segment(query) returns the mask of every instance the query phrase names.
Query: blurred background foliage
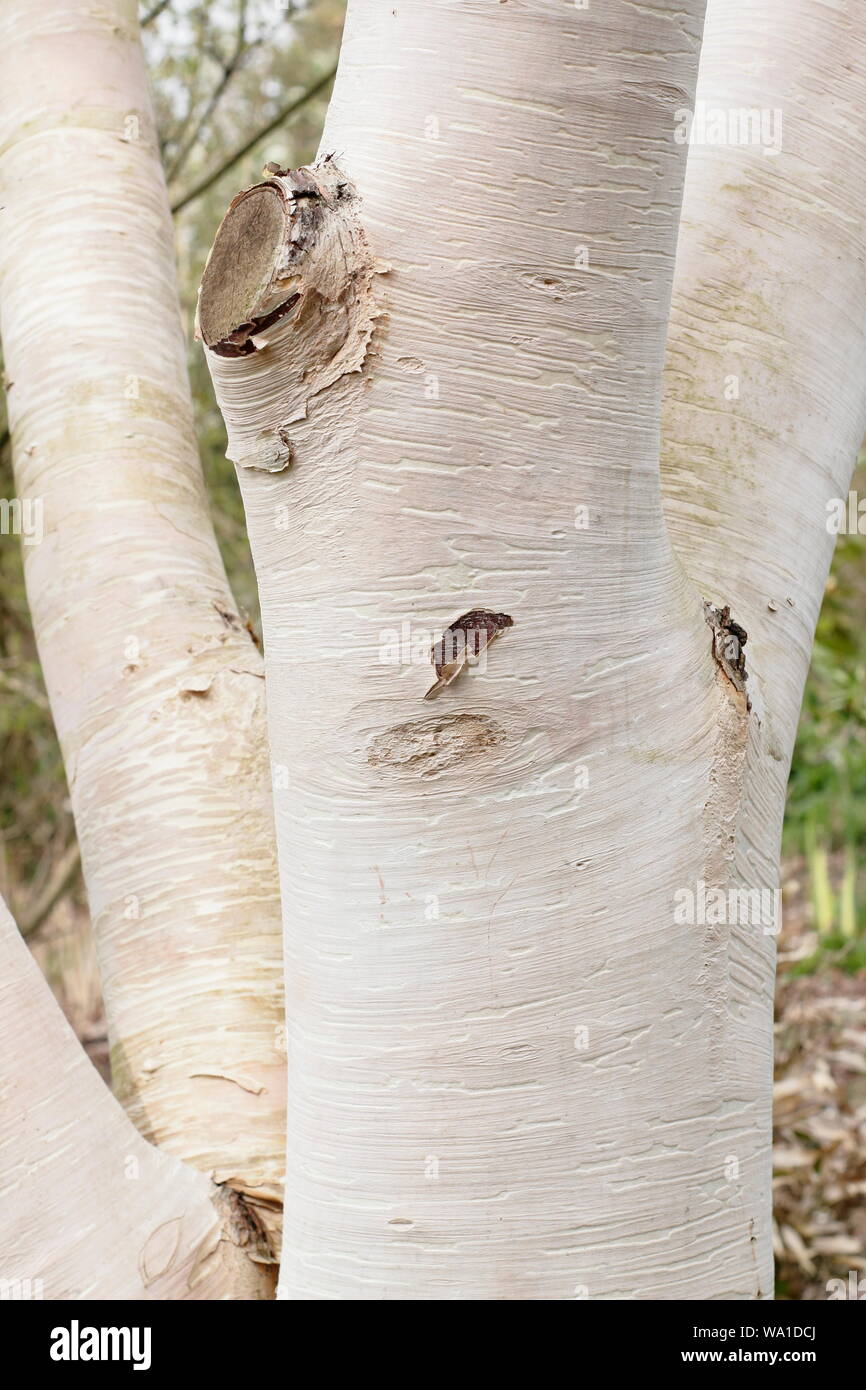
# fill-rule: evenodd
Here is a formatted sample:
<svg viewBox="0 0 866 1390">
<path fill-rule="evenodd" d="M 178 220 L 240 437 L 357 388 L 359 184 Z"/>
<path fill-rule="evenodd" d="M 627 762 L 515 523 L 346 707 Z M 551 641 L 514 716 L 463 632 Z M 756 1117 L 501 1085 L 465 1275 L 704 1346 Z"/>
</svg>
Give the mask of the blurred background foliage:
<svg viewBox="0 0 866 1390">
<path fill-rule="evenodd" d="M 863 867 L 866 838 L 866 631 L 862 625 L 866 610 L 866 567 L 863 536 L 839 536 L 818 624 L 789 783 L 783 849 L 786 860 L 796 865 L 807 890 L 806 912 L 815 932 L 812 944 L 799 969 L 808 972 L 823 962 L 836 964 L 847 971 L 862 971 L 866 965 L 866 903 Z M 860 498 L 866 498 L 866 469 L 862 460 L 851 486 Z"/>
<path fill-rule="evenodd" d="M 821 614 L 791 773 L 783 847 L 784 934 L 780 946 L 778 1016 L 776 1230 L 780 1297 L 823 1297 L 823 1281 L 851 1268 L 866 1269 L 866 1233 L 852 1213 L 866 1207 L 866 1001 L 866 884 L 863 871 L 866 823 L 866 576 L 863 536 L 840 537 Z M 238 602 L 258 629 L 256 589 L 234 469 L 224 458 L 224 433 L 202 354 L 191 338 L 196 290 L 212 236 L 233 194 L 259 179 L 266 161 L 297 166 L 315 156 L 339 46 L 345 0 L 151 0 L 140 7 L 159 136 L 176 226 L 179 282 L 201 453 L 218 539 Z M 0 535 L 0 886 L 94 1061 L 105 1070 L 104 1024 L 65 780 L 28 616 L 18 539 Z M 0 412 L 0 497 L 15 497 L 4 411 Z M 866 469 L 861 462 L 853 486 L 866 497 Z"/>
</svg>

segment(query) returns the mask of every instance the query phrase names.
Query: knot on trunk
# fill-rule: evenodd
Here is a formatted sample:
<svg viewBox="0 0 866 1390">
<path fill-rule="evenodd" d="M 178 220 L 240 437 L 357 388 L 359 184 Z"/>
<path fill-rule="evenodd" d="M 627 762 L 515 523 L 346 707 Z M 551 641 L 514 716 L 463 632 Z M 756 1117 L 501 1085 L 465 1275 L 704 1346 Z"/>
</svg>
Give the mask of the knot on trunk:
<svg viewBox="0 0 866 1390">
<path fill-rule="evenodd" d="M 203 341 L 217 397 L 228 429 L 228 457 L 241 466 L 276 471 L 286 468 L 295 455 L 289 427 L 307 417 L 310 402 L 346 375 L 362 371 L 375 323 L 384 311 L 374 295 L 375 277 L 389 268 L 374 258 L 359 218 L 357 192 L 329 155 L 313 166 L 282 171 L 271 165 L 268 180 L 243 191 L 233 200 L 219 228 L 206 265 L 199 294 L 196 334 Z"/>
<path fill-rule="evenodd" d="M 720 607 L 705 601 L 704 606 L 705 618 L 713 633 L 712 646 L 713 655 L 718 665 L 730 682 L 739 693 L 745 694 L 747 678 L 744 649 L 747 639 L 746 630 L 731 618 L 729 606 Z M 751 704 L 747 697 L 746 708 L 751 709 Z"/>
</svg>

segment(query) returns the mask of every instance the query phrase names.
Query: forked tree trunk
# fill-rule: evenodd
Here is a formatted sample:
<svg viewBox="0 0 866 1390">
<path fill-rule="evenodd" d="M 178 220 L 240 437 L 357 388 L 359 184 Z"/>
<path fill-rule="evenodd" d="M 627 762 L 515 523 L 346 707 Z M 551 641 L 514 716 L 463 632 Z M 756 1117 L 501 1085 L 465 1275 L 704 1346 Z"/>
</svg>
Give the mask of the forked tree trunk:
<svg viewBox="0 0 866 1390">
<path fill-rule="evenodd" d="M 685 151 L 672 134 L 693 93 L 701 3 L 633 8 L 598 0 L 586 11 L 534 1 L 495 9 L 477 0 L 450 7 L 368 2 L 350 10 L 340 77 L 319 164 L 272 180 L 237 199 L 218 236 L 202 289 L 200 324 L 243 485 L 263 601 L 289 988 L 290 1108 L 284 1296 L 302 1298 L 757 1298 L 769 1296 L 769 1098 L 773 921 L 707 911 L 713 890 L 771 890 L 788 757 L 829 543 L 823 525 L 828 491 L 841 492 L 864 422 L 863 375 L 826 410 L 822 352 L 838 351 L 838 370 L 862 368 L 863 247 L 856 178 L 865 68 L 852 57 L 863 22 L 852 1 L 826 14 L 767 0 L 756 68 L 745 4 L 717 0 L 702 77 L 704 101 L 783 106 L 791 134 L 776 162 L 727 150 L 693 151 L 670 345 L 663 519 L 657 448 L 662 361 Z M 229 1214 L 213 1215 L 207 1181 L 154 1154 L 92 1088 L 7 917 L 1 920 L 5 1028 L 39 1027 L 34 1067 L 6 1048 L 6 1091 L 24 1087 L 35 1115 L 73 1115 L 116 1222 L 112 1289 L 128 1296 L 246 1296 L 230 1239 L 206 1258 Z M 79 1188 L 69 1199 L 80 1238 L 60 1250 L 33 1187 L 26 1222 L 7 1236 L 23 1279 L 46 1267 L 60 1296 L 103 1297 L 93 1266 L 93 1204 Z M 475 671 L 416 661 L 465 613 L 476 634 L 499 633 Z M 0 1145 L 13 1176 L 45 1136 L 6 1127 Z M 43 388 L 59 419 L 67 360 L 58 348 Z M 129 1147 L 148 1186 L 118 1185 L 117 1159 Z M 12 321 L 25 346 L 54 300 L 33 320 L 20 304 Z M 740 395 L 720 393 L 717 374 L 733 354 Z M 769 231 L 785 246 L 778 260 L 755 241 Z M 163 1224 L 179 1235 L 167 1264 L 160 1237 Z M 737 619 L 750 629 L 746 680 Z M 70 1170 L 59 1130 L 51 1162 Z M 38 418 L 32 397 L 15 430 Z"/>
<path fill-rule="evenodd" d="M 678 908 L 701 888 L 771 888 L 775 877 L 743 881 L 734 849 L 747 765 L 762 737 L 743 686 L 735 628 L 712 618 L 670 544 L 661 509 L 658 441 L 662 367 L 685 156 L 674 136 L 677 110 L 693 103 L 702 0 L 634 7 L 597 0 L 586 10 L 534 0 L 519 6 L 374 2 L 350 5 L 339 75 L 318 165 L 242 194 L 221 226 L 203 282 L 199 322 L 243 488 L 263 607 L 285 929 L 290 1057 L 286 1227 L 280 1288 L 286 1298 L 759 1298 L 771 1295 L 769 1136 L 773 925 L 683 921 Z M 428 660 L 391 662 L 394 632 L 424 654 L 460 615 L 481 610 L 513 619 L 484 653 L 486 670 L 464 671 L 424 703 L 435 674 Z"/>
<path fill-rule="evenodd" d="M 66 766 L 103 979 L 116 1092 L 144 1135 L 243 1192 L 272 1227 L 281 1195 L 284 1100 L 279 914 L 265 735 L 263 665 L 231 598 L 207 511 L 195 441 L 175 283 L 172 229 L 153 125 L 133 0 L 8 1 L 0 14 L 0 171 L 4 206 L 0 305 L 17 491 L 43 508 L 44 540 L 24 547 L 27 587 L 46 684 Z"/>
</svg>

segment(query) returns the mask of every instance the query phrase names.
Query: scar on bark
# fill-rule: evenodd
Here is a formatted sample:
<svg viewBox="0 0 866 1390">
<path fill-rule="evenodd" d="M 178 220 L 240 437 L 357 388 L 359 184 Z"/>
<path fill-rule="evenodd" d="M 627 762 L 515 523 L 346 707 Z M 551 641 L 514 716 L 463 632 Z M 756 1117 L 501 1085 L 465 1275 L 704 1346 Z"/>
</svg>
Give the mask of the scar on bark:
<svg viewBox="0 0 866 1390">
<path fill-rule="evenodd" d="M 428 700 L 457 678 L 467 665 L 471 665 L 504 630 L 513 625 L 514 619 L 507 614 L 481 609 L 466 612 L 449 625 L 438 642 L 431 648 L 431 659 L 437 679 L 423 697 Z"/>
<path fill-rule="evenodd" d="M 266 165 L 267 180 L 242 191 L 231 204 L 217 232 L 200 284 L 196 329 L 207 350 L 229 432 L 229 457 L 240 465 L 280 471 L 293 461 L 290 425 L 307 417 L 310 400 L 344 376 L 362 371 L 377 318 L 384 312 L 373 291 L 374 279 L 390 268 L 374 257 L 359 217 L 359 196 L 330 154 L 314 165 L 293 170 Z M 256 374 L 261 357 L 267 377 Z"/>
<path fill-rule="evenodd" d="M 712 651 L 715 661 L 737 692 L 746 695 L 746 710 L 751 709 L 751 702 L 746 691 L 747 676 L 744 649 L 748 637 L 745 629 L 731 618 L 729 606 L 720 607 L 705 601 L 704 606 L 705 619 L 712 630 Z"/>
<path fill-rule="evenodd" d="M 367 762 L 372 766 L 394 773 L 408 773 L 413 775 L 432 776 L 454 766 L 461 766 L 505 741 L 505 730 L 487 715 L 468 713 L 454 713 L 440 716 L 431 716 L 398 724 L 372 738 L 367 749 Z"/>
</svg>

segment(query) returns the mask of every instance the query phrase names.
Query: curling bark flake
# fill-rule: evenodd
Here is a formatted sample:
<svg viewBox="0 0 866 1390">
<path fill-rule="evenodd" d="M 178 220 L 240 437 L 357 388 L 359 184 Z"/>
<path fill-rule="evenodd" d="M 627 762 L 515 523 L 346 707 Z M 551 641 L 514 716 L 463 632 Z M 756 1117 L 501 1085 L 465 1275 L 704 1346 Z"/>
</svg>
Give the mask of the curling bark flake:
<svg viewBox="0 0 866 1390">
<path fill-rule="evenodd" d="M 154 130 L 133 0 L 7 0 L 0 15 L 0 177 L 3 211 L 0 311 L 17 492 L 43 505 L 45 539 L 24 549 L 27 589 L 40 655 L 69 783 L 104 988 L 116 1092 L 144 1135 L 245 1194 L 275 1233 L 281 1193 L 284 1116 L 280 927 L 265 734 L 263 665 L 231 597 L 207 511 L 194 431 L 174 275 L 172 227 Z"/>
<path fill-rule="evenodd" d="M 758 1298 L 772 1290 L 767 1154 L 773 942 L 752 925 L 714 931 L 675 921 L 676 893 L 703 880 L 724 888 L 733 872 L 730 819 L 740 799 L 747 704 L 715 662 L 701 597 L 672 551 L 661 512 L 658 441 L 662 361 L 686 154 L 673 137 L 677 109 L 693 101 L 703 0 L 666 0 L 644 7 L 599 0 L 586 10 L 539 0 L 508 4 L 350 3 L 340 68 L 321 150 L 335 152 L 365 230 L 361 327 L 347 374 L 321 362 L 328 321 L 338 364 L 350 321 L 319 286 L 346 283 L 337 196 L 302 207 L 318 221 L 301 257 L 288 254 L 299 191 L 335 161 L 241 195 L 220 230 L 202 290 L 199 321 L 235 460 L 267 463 L 239 470 L 262 602 L 283 900 L 290 1057 L 286 1219 L 280 1289 L 286 1298 Z M 486 663 L 444 686 L 427 706 L 430 651 L 460 613 L 508 614 L 513 623 Z M 382 657 L 385 636 L 407 624 L 421 657 L 395 666 Z M 227 254 L 236 213 L 251 199 L 242 269 Z M 291 421 L 292 469 L 272 438 Z"/>
</svg>

